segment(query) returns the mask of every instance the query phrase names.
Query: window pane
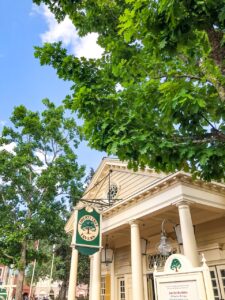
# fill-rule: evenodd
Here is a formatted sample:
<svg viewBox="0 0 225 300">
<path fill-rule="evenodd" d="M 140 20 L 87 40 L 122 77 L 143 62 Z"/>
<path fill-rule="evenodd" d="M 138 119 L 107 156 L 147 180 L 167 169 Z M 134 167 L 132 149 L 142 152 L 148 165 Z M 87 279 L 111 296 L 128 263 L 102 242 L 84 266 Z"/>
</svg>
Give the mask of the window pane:
<svg viewBox="0 0 225 300">
<path fill-rule="evenodd" d="M 105 300 L 105 277 L 101 277 L 101 300 Z"/>
<path fill-rule="evenodd" d="M 212 283 L 213 287 L 217 287 L 217 285 L 216 280 L 212 280 Z"/>
<path fill-rule="evenodd" d="M 120 280 L 120 300 L 125 300 L 125 280 Z"/>
<path fill-rule="evenodd" d="M 220 296 L 219 298 L 218 282 L 218 279 L 216 275 L 216 272 L 214 270 L 210 270 L 211 279 L 213 288 L 214 295 L 214 299 L 217 300 L 219 300 Z"/>
</svg>

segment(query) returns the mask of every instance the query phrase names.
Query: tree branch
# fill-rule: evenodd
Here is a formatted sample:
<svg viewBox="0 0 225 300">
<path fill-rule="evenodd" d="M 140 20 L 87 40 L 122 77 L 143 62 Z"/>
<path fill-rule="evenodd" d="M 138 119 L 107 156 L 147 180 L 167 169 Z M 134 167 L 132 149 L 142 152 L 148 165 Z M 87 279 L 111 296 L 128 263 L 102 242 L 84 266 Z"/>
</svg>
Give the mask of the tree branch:
<svg viewBox="0 0 225 300">
<path fill-rule="evenodd" d="M 6 254 L 2 248 L 0 253 L 6 257 L 10 259 L 14 260 L 14 257 L 10 255 L 7 254 L 7 252 Z"/>
<path fill-rule="evenodd" d="M 223 44 L 222 44 L 224 33 L 221 31 L 216 29 L 212 27 L 206 29 L 206 30 L 211 48 L 212 48 L 211 51 L 210 55 L 212 59 L 213 59 L 215 63 L 220 69 L 223 75 L 225 72 L 225 66 L 224 62 L 225 56 L 225 48 Z"/>
<path fill-rule="evenodd" d="M 176 78 L 180 79 L 178 78 L 186 78 L 192 80 L 196 80 L 201 81 L 202 79 L 202 77 L 194 75 L 186 74 L 176 74 L 167 76 L 169 75 L 167 74 L 163 75 L 162 75 L 158 77 L 154 77 L 151 79 L 161 79 L 165 78 L 168 79 L 168 77 Z M 208 79 L 207 81 L 210 83 L 211 83 Z"/>
<path fill-rule="evenodd" d="M 183 142 L 178 144 L 187 144 L 187 142 L 190 142 L 194 144 L 200 144 L 214 142 L 216 141 L 225 143 L 225 134 L 216 129 L 215 131 L 214 129 L 211 133 L 207 133 L 201 136 L 187 136 L 189 137 L 181 136 L 176 136 L 172 137 L 172 140 L 179 141 L 179 140 Z"/>
</svg>

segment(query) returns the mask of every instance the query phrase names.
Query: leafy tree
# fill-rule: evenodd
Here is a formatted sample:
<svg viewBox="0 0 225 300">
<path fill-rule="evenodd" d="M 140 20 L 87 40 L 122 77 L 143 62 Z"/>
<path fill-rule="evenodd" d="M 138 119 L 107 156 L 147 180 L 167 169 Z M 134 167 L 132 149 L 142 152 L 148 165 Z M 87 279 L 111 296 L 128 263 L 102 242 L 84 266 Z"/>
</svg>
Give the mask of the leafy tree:
<svg viewBox="0 0 225 300">
<path fill-rule="evenodd" d="M 69 282 L 70 271 L 71 261 L 71 237 L 69 236 L 64 236 L 64 237 L 59 245 L 58 246 L 57 244 L 55 256 L 56 254 L 55 271 L 54 270 L 55 274 L 53 272 L 53 279 L 62 281 L 59 297 L 60 300 L 65 300 L 66 298 L 66 293 L 68 288 Z M 87 284 L 89 283 L 90 273 L 90 266 L 89 257 L 80 253 L 79 254 L 77 279 L 78 283 L 83 283 Z"/>
<path fill-rule="evenodd" d="M 27 267 L 25 277 L 25 279 L 28 285 L 30 285 L 32 278 L 33 269 L 34 269 L 34 273 L 33 284 L 35 283 L 41 278 L 43 279 L 50 276 L 52 260 L 53 250 L 53 245 L 49 244 L 48 240 L 41 240 L 43 241 L 39 241 L 39 247 L 37 251 L 37 252 L 42 254 L 41 260 L 39 256 L 38 258 L 35 262 L 31 262 Z M 54 275 L 55 273 L 55 268 L 53 273 Z"/>
<path fill-rule="evenodd" d="M 55 245 L 54 256 L 54 260 L 52 274 L 52 281 L 61 281 L 61 286 L 58 299 L 62 300 L 66 299 L 66 293 L 68 286 L 70 269 L 71 257 L 71 249 L 70 245 L 72 240 L 64 233 L 57 242 L 57 245 Z M 39 251 L 44 252 L 45 256 L 43 260 L 37 260 L 35 265 L 33 283 L 37 283 L 41 279 L 46 279 L 50 278 L 53 256 L 53 247 L 48 240 L 43 240 L 40 244 Z M 33 271 L 34 265 L 30 264 L 27 269 L 26 274 L 26 280 L 30 284 Z"/>
<path fill-rule="evenodd" d="M 28 264 L 36 258 L 40 258 L 41 252 L 37 253 L 34 248 L 34 242 L 38 240 L 48 239 L 49 243 L 53 244 L 62 236 L 67 210 L 72 193 L 82 187 L 81 180 L 84 174 L 84 167 L 79 167 L 77 161 L 77 157 L 74 151 L 78 144 L 76 122 L 71 118 L 64 117 L 64 110 L 63 106 L 57 107 L 47 99 L 43 101 L 45 108 L 42 113 L 34 112 L 30 111 L 23 106 L 19 106 L 15 108 L 11 118 L 12 127 L 4 127 L 0 139 L 0 220 L 0 261 L 6 264 L 13 263 L 19 271 L 16 293 L 16 299 L 21 300 L 25 268 Z M 12 151 L 7 150 L 8 147 L 13 147 Z"/>
<path fill-rule="evenodd" d="M 91 0 L 87 1 L 55 0 L 32 0 L 37 4 L 45 3 L 60 22 L 67 14 L 82 37 L 92 31 L 99 34 L 98 43 L 105 50 L 101 59 L 95 60 L 75 57 L 62 48 L 60 43 L 46 44 L 42 47 L 36 47 L 35 56 L 39 58 L 41 65 L 52 65 L 57 71 L 59 77 L 73 82 L 71 96 L 67 96 L 65 102 L 68 107 L 77 112 L 84 120 L 83 132 L 91 147 L 105 151 L 109 154 L 115 154 L 122 160 L 128 160 L 133 168 L 147 166 L 167 172 L 182 170 L 188 171 L 206 180 L 220 180 L 225 178 L 225 126 L 224 122 L 225 110 L 225 48 L 224 41 L 225 19 L 225 0 L 148 0 Z"/>
<path fill-rule="evenodd" d="M 65 300 L 69 282 L 70 271 L 71 261 L 71 237 L 65 234 L 57 241 L 55 249 L 54 256 L 54 262 L 52 276 L 52 281 L 61 281 L 61 287 L 59 293 L 58 300 Z M 33 282 L 36 283 L 41 279 L 49 278 L 51 270 L 53 251 L 52 253 L 53 247 L 49 244 L 48 240 L 44 240 L 40 243 L 39 250 L 42 254 L 42 259 L 37 260 L 35 265 L 34 280 Z M 90 266 L 89 257 L 80 253 L 79 252 L 78 269 L 78 273 L 77 275 L 78 283 L 83 283 L 88 284 L 90 275 Z M 27 269 L 26 274 L 26 281 L 30 284 L 33 270 L 33 264 L 30 264 Z"/>
<path fill-rule="evenodd" d="M 85 188 L 88 187 L 88 186 L 90 183 L 95 173 L 94 169 L 91 167 L 89 171 L 89 173 L 85 179 L 84 184 L 85 182 Z"/>
</svg>

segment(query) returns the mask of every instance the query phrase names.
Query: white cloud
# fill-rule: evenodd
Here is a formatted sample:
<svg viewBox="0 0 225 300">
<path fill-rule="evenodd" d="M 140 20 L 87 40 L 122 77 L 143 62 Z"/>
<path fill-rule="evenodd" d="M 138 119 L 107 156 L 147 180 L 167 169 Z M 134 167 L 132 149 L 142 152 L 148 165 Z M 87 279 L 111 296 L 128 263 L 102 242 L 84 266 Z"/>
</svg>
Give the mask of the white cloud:
<svg viewBox="0 0 225 300">
<path fill-rule="evenodd" d="M 40 36 L 43 43 L 48 42 L 52 43 L 55 42 L 62 41 L 64 47 L 65 47 L 71 52 L 78 57 L 82 57 L 83 56 L 87 58 L 100 58 L 104 50 L 96 43 L 98 35 L 96 33 L 92 33 L 82 38 L 79 37 L 77 32 L 74 26 L 69 18 L 67 17 L 60 23 L 57 22 L 54 16 L 47 7 L 48 6 L 42 5 L 39 7 L 33 4 L 31 15 L 36 14 L 41 14 L 44 18 L 46 22 L 48 27 L 47 31 L 41 34 Z"/>
<path fill-rule="evenodd" d="M 6 121 L 2 120 L 0 120 L 0 126 L 2 127 L 6 125 Z M 0 55 L 0 57 L 1 57 L 1 56 Z"/>
<path fill-rule="evenodd" d="M 0 151 L 5 150 L 11 153 L 15 153 L 14 150 L 14 149 L 16 145 L 17 144 L 13 142 L 11 143 L 6 145 L 0 146 Z"/>
</svg>

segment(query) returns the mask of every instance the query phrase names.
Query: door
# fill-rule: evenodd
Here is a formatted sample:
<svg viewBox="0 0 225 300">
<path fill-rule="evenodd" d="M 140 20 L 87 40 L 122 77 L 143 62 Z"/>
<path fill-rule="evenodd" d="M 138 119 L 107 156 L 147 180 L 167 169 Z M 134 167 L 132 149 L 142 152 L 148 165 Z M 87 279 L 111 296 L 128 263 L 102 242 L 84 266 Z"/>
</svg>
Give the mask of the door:
<svg viewBox="0 0 225 300">
<path fill-rule="evenodd" d="M 216 266 L 210 267 L 210 272 L 212 283 L 214 295 L 214 299 L 217 300 L 225 300 L 225 265 L 220 265 Z"/>
<path fill-rule="evenodd" d="M 150 274 L 148 274 L 147 278 L 147 282 L 148 296 L 148 300 L 155 300 L 154 282 L 154 278 L 152 273 Z"/>
</svg>

